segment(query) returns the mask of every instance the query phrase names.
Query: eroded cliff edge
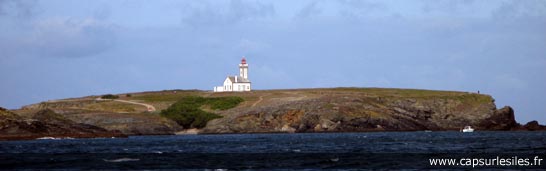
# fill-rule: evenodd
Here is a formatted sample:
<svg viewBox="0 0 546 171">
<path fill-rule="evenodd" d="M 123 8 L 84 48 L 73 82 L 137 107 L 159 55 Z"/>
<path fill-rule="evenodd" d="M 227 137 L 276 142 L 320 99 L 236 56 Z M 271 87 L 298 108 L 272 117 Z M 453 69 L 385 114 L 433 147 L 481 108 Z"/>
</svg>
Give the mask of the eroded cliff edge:
<svg viewBox="0 0 546 171">
<path fill-rule="evenodd" d="M 289 99 L 283 102 L 271 103 L 265 103 L 259 106 L 247 108 L 241 108 L 225 113 L 223 118 L 211 121 L 203 131 L 203 133 L 233 133 L 278 132 L 349 132 L 372 131 L 406 131 L 429 130 L 458 130 L 468 124 L 479 130 L 511 130 L 519 126 L 514 117 L 514 111 L 511 107 L 496 108 L 493 97 L 487 95 L 472 93 L 421 90 L 385 89 L 338 89 L 334 90 L 312 91 L 308 92 L 312 97 Z"/>
</svg>

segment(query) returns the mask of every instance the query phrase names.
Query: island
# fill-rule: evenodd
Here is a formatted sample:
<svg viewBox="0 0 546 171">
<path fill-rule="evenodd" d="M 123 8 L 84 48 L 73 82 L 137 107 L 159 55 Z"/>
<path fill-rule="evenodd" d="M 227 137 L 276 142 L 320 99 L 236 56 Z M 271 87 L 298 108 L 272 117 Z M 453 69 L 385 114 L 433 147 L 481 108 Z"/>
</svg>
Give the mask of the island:
<svg viewBox="0 0 546 171">
<path fill-rule="evenodd" d="M 42 137 L 73 137 L 77 138 L 96 137 L 121 137 L 135 135 L 205 134 L 244 133 L 299 133 L 322 132 L 360 132 L 385 131 L 457 131 L 466 126 L 472 126 L 478 131 L 525 131 L 546 130 L 546 127 L 535 121 L 523 125 L 516 122 L 514 109 L 508 106 L 497 108 L 493 96 L 471 92 L 384 88 L 364 88 L 343 87 L 333 88 L 266 90 L 257 90 L 241 92 L 219 92 L 196 90 L 170 90 L 89 96 L 77 98 L 54 100 L 28 105 L 16 110 L 0 109 L 0 140 L 31 139 Z"/>
</svg>

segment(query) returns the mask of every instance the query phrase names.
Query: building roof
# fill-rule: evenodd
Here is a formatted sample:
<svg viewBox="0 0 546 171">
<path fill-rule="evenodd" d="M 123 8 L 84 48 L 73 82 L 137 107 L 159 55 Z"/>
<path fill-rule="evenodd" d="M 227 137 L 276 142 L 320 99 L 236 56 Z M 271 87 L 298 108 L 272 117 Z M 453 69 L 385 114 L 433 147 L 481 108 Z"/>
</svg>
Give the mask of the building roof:
<svg viewBox="0 0 546 171">
<path fill-rule="evenodd" d="M 229 78 L 231 82 L 234 83 L 250 83 L 250 80 L 247 79 L 242 77 L 236 76 L 228 76 L 228 80 Z"/>
</svg>

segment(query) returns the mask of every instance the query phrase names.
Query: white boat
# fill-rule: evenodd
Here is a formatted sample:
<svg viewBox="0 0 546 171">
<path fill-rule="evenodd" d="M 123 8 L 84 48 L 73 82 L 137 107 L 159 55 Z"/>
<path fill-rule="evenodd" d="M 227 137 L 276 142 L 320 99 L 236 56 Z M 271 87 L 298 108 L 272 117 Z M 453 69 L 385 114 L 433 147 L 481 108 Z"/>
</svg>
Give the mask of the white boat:
<svg viewBox="0 0 546 171">
<path fill-rule="evenodd" d="M 461 132 L 474 132 L 474 129 L 470 126 L 465 126 L 464 129 L 461 130 Z"/>
</svg>

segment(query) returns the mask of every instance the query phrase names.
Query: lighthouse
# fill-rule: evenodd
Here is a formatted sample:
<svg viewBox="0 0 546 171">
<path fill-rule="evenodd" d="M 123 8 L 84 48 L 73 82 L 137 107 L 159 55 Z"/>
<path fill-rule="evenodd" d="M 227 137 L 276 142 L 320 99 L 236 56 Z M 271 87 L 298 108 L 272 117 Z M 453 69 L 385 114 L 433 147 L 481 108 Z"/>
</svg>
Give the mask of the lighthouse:
<svg viewBox="0 0 546 171">
<path fill-rule="evenodd" d="M 213 88 L 214 92 L 238 92 L 251 91 L 251 83 L 249 79 L 248 78 L 248 67 L 247 61 L 245 57 L 243 57 L 240 64 L 239 65 L 239 75 L 237 76 L 227 76 L 225 80 L 224 81 L 223 86 L 217 86 Z"/>
<path fill-rule="evenodd" d="M 239 69 L 240 73 L 239 76 L 243 78 L 248 79 L 248 63 L 247 65 L 245 57 L 243 57 L 240 64 L 239 65 Z"/>
</svg>

